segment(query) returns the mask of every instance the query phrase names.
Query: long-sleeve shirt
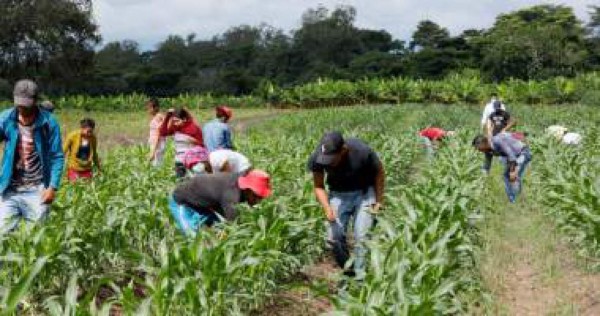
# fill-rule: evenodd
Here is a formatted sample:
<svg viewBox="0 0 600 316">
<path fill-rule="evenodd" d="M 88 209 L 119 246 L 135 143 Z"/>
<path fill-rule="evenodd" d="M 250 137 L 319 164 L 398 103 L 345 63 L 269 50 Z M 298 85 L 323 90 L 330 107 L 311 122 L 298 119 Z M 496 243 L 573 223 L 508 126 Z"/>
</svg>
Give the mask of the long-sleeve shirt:
<svg viewBox="0 0 600 316">
<path fill-rule="evenodd" d="M 180 184 L 173 192 L 173 198 L 178 204 L 182 204 L 192 208 L 200 213 L 211 212 L 216 212 L 222 215 L 228 220 L 234 220 L 237 214 L 234 206 L 242 201 L 241 191 L 238 186 L 238 181 L 239 175 L 228 173 L 222 173 L 220 174 L 204 174 L 198 175 Z"/>
<path fill-rule="evenodd" d="M 210 153 L 219 149 L 233 149 L 232 136 L 231 130 L 228 124 L 222 122 L 218 119 L 214 119 L 204 125 L 203 130 L 203 134 L 206 147 Z"/>
<path fill-rule="evenodd" d="M 96 138 L 93 134 L 89 140 L 89 154 L 84 157 L 79 156 L 80 148 L 82 145 L 81 131 L 77 130 L 68 134 L 68 135 L 64 144 L 63 150 L 67 158 L 67 168 L 77 171 L 86 171 L 92 169 L 92 163 L 97 166 L 99 166 L 99 158 L 97 152 L 97 142 Z"/>
<path fill-rule="evenodd" d="M 506 157 L 509 163 L 516 163 L 519 156 L 523 150 L 527 146 L 522 142 L 515 138 L 509 133 L 500 133 L 493 137 L 492 138 L 492 149 L 501 156 Z"/>
<path fill-rule="evenodd" d="M 494 102 L 497 101 L 495 98 L 492 98 L 489 103 L 487 103 L 484 109 L 481 120 L 481 125 L 484 129 L 487 125 L 488 119 L 493 112 L 494 114 L 495 109 L 494 108 Z M 505 107 L 504 102 L 503 104 L 502 102 L 501 107 L 502 110 L 506 110 Z"/>
</svg>

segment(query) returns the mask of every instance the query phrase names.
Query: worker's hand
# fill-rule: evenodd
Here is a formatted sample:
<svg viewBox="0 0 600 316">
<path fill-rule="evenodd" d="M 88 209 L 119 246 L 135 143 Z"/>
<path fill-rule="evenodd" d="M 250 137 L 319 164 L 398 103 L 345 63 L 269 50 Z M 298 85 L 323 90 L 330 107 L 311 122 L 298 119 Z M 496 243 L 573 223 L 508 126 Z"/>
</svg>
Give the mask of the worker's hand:
<svg viewBox="0 0 600 316">
<path fill-rule="evenodd" d="M 379 215 L 381 212 L 382 208 L 382 204 L 378 202 L 376 203 L 371 205 L 370 212 L 373 215 Z"/>
<path fill-rule="evenodd" d="M 55 189 L 50 187 L 46 189 L 45 189 L 42 194 L 42 204 L 52 204 L 55 198 Z"/>
<path fill-rule="evenodd" d="M 335 213 L 331 207 L 328 207 L 326 210 L 326 215 L 327 219 L 329 222 L 333 222 L 336 221 L 336 217 Z"/>
<path fill-rule="evenodd" d="M 509 174 L 509 180 L 510 182 L 514 182 L 517 181 L 518 177 L 518 174 L 516 170 L 512 171 L 510 171 Z"/>
</svg>

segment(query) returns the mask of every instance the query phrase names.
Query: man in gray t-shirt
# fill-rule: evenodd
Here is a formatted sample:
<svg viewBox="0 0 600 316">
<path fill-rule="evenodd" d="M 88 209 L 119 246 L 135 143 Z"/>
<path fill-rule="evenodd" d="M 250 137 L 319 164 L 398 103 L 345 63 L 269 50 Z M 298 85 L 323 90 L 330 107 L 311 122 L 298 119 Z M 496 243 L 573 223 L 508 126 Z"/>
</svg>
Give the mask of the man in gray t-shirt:
<svg viewBox="0 0 600 316">
<path fill-rule="evenodd" d="M 374 220 L 373 215 L 378 213 L 382 207 L 385 177 L 384 168 L 376 153 L 367 145 L 359 139 L 353 138 L 345 140 L 340 132 L 330 132 L 325 134 L 308 161 L 308 170 L 313 173 L 314 193 L 322 207 L 329 223 L 329 238 L 332 245 L 336 261 L 340 267 L 344 267 L 349 256 L 346 244 L 345 233 L 352 217 L 354 221 L 355 251 L 354 271 L 347 271 L 347 274 L 356 274 L 360 279 L 364 274 L 366 249 L 364 244 Z M 329 193 L 325 188 L 326 183 Z"/>
<path fill-rule="evenodd" d="M 244 175 L 230 173 L 212 174 L 201 174 L 185 181 L 176 188 L 169 200 L 169 207 L 178 227 L 187 235 L 194 235 L 201 226 L 205 225 L 210 226 L 224 218 L 229 221 L 234 220 L 237 216 L 235 205 L 243 202 L 254 205 L 271 194 L 270 178 L 268 174 L 259 170 L 253 170 Z"/>
</svg>

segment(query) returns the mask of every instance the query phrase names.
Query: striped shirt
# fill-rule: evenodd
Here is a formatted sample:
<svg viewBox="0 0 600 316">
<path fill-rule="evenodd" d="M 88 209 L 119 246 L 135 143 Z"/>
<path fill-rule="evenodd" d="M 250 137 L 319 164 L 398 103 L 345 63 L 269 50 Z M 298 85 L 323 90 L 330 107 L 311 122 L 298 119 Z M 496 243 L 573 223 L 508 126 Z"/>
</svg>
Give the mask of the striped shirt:
<svg viewBox="0 0 600 316">
<path fill-rule="evenodd" d="M 43 173 L 41 159 L 35 148 L 34 137 L 34 125 L 26 126 L 19 124 L 19 140 L 16 153 L 14 169 L 11 186 L 15 188 L 22 187 L 31 187 L 41 184 L 43 180 Z"/>
</svg>

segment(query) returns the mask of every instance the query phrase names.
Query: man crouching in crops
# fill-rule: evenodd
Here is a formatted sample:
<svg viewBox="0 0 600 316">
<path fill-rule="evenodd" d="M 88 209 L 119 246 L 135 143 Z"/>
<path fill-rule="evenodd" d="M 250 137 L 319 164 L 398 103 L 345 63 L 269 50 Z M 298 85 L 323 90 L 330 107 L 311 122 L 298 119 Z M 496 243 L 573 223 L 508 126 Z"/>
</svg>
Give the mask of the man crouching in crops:
<svg viewBox="0 0 600 316">
<path fill-rule="evenodd" d="M 486 136 L 479 135 L 474 139 L 472 144 L 476 149 L 485 154 L 492 154 L 500 156 L 505 166 L 504 176 L 505 190 L 510 202 L 515 203 L 517 197 L 521 191 L 522 181 L 526 168 L 532 157 L 529 148 L 522 142 L 509 133 L 500 133 L 492 137 L 491 143 Z"/>
<path fill-rule="evenodd" d="M 346 242 L 346 232 L 351 218 L 353 218 L 355 250 L 354 271 L 346 271 L 346 275 L 356 275 L 357 279 L 363 279 L 366 253 L 365 244 L 367 235 L 374 222 L 374 215 L 379 213 L 382 207 L 385 176 L 383 165 L 375 152 L 367 145 L 358 139 L 352 138 L 345 140 L 340 132 L 329 132 L 324 135 L 320 143 L 308 161 L 308 169 L 313 173 L 314 189 L 317 200 L 321 205 L 329 222 L 329 237 L 337 264 L 344 268 L 349 257 Z M 328 187 L 329 193 L 325 190 L 325 174 Z"/>
<path fill-rule="evenodd" d="M 271 194 L 270 177 L 265 171 L 253 170 L 242 176 L 235 173 L 201 174 L 187 180 L 180 184 L 169 199 L 169 208 L 178 228 L 185 234 L 189 236 L 195 236 L 196 232 L 204 225 L 209 226 L 224 219 L 233 221 L 237 215 L 234 205 L 245 202 L 253 206 Z"/>
</svg>

